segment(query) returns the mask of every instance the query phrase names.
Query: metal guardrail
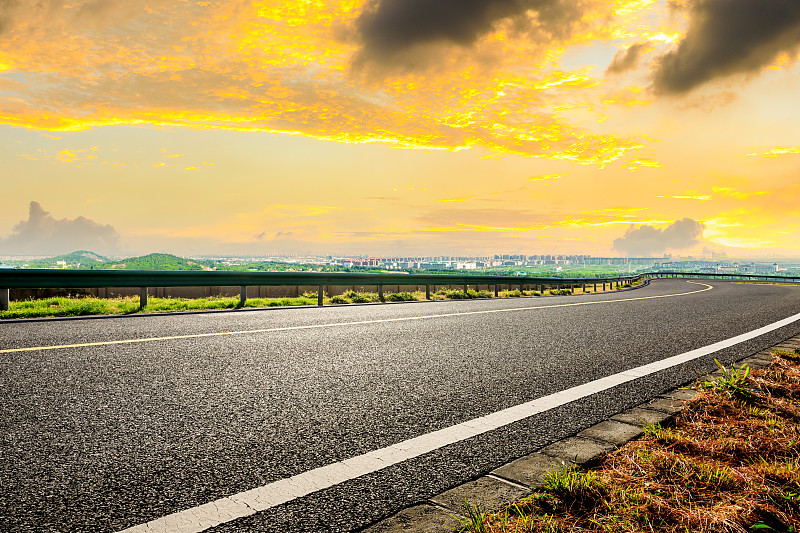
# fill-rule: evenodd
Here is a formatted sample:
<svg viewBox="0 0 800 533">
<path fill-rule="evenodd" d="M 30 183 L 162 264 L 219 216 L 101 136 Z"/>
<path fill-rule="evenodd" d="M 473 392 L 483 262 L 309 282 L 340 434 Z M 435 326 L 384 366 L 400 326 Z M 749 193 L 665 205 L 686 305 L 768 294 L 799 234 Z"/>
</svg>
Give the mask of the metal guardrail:
<svg viewBox="0 0 800 533">
<path fill-rule="evenodd" d="M 600 278 L 566 278 L 511 276 L 367 273 L 265 272 L 208 271 L 138 271 L 27 269 L 0 269 L 0 310 L 9 310 L 9 289 L 31 289 L 52 288 L 65 289 L 119 287 L 140 287 L 140 306 L 147 306 L 148 287 L 240 286 L 240 304 L 246 302 L 246 287 L 251 286 L 317 286 L 318 305 L 322 306 L 324 286 L 376 286 L 383 301 L 383 285 L 414 285 L 426 287 L 426 298 L 430 300 L 430 286 L 442 286 L 463 285 L 465 292 L 469 285 L 493 285 L 496 297 L 500 285 L 524 287 L 537 286 L 542 290 L 546 287 L 568 287 L 593 285 L 603 284 L 603 291 L 606 284 L 616 285 L 648 278 L 724 279 L 731 280 L 800 283 L 800 277 L 722 273 L 653 272 L 634 275 Z"/>
<path fill-rule="evenodd" d="M 791 283 L 800 283 L 800 277 L 790 276 L 759 275 L 753 274 L 723 273 L 702 273 L 694 272 L 690 273 L 673 271 L 663 271 L 661 272 L 653 272 L 641 274 L 642 276 L 650 278 L 674 278 L 707 279 L 736 280 L 745 281 L 761 281 Z"/>
<path fill-rule="evenodd" d="M 465 292 L 469 285 L 494 285 L 495 296 L 500 285 L 517 286 L 522 290 L 525 286 L 558 287 L 594 284 L 612 285 L 639 280 L 643 275 L 623 276 L 603 278 L 562 278 L 511 276 L 355 273 L 275 272 L 196 271 L 138 271 L 92 270 L 16 269 L 0 270 L 0 310 L 8 310 L 9 300 L 9 289 L 30 289 L 53 288 L 64 289 L 118 287 L 140 287 L 140 306 L 147 306 L 148 287 L 240 286 L 241 305 L 246 301 L 246 287 L 251 286 L 318 286 L 318 305 L 322 305 L 324 286 L 376 286 L 383 300 L 383 285 L 417 285 L 426 287 L 426 298 L 430 300 L 430 286 L 463 285 Z"/>
</svg>

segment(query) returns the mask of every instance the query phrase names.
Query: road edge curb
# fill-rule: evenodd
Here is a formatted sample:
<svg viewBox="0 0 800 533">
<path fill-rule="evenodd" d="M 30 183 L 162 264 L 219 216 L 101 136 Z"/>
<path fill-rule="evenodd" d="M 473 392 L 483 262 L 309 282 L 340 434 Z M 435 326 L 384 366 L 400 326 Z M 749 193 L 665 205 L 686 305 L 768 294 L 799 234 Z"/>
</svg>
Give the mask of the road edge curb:
<svg viewBox="0 0 800 533">
<path fill-rule="evenodd" d="M 618 448 L 642 435 L 645 426 L 656 423 L 669 426 L 687 402 L 697 396 L 698 391 L 690 386 L 694 381 L 660 394 L 648 401 L 615 414 L 576 433 L 508 463 L 470 481 L 456 486 L 357 531 L 365 533 L 451 533 L 460 529 L 464 500 L 485 510 L 499 509 L 529 494 L 531 486 L 540 483 L 548 471 L 554 468 L 584 469 L 595 465 L 604 453 Z M 800 348 L 800 335 L 796 335 L 738 361 L 737 365 L 748 365 L 755 370 L 768 366 L 773 361 L 773 350 Z M 722 371 L 718 370 L 706 375 L 711 378 L 722 376 Z"/>
</svg>

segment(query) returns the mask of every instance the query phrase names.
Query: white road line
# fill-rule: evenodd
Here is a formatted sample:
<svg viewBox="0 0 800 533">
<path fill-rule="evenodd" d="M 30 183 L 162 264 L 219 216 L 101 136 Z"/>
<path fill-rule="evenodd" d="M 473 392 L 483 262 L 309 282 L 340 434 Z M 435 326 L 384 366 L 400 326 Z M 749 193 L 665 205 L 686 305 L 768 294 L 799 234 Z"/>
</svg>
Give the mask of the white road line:
<svg viewBox="0 0 800 533">
<path fill-rule="evenodd" d="M 705 285 L 705 289 L 682 293 L 610 300 L 591 301 L 561 304 L 512 308 L 476 311 L 407 317 L 324 324 L 233 331 L 145 338 L 58 345 L 1 349 L 0 354 L 73 348 L 105 346 L 175 340 L 263 333 L 310 329 L 330 328 L 346 326 L 433 319 L 438 318 L 531 310 L 553 308 L 601 304 L 683 296 L 711 290 L 712 286 L 700 283 L 688 282 L 699 285 Z"/>
<path fill-rule="evenodd" d="M 259 512 L 336 485 L 380 470 L 438 449 L 490 431 L 634 380 L 699 358 L 749 340 L 800 320 L 799 313 L 782 320 L 746 333 L 700 348 L 574 387 L 487 415 L 332 464 L 318 468 L 284 479 L 126 529 L 121 533 L 198 533 L 212 527 Z"/>
</svg>

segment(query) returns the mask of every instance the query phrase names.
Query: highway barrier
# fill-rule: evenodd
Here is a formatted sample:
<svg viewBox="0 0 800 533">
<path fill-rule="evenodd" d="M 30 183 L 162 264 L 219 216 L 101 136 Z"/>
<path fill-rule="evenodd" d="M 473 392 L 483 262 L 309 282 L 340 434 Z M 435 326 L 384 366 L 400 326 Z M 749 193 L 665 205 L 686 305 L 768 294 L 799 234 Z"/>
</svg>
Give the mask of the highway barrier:
<svg viewBox="0 0 800 533">
<path fill-rule="evenodd" d="M 496 297 L 501 286 L 523 290 L 533 287 L 542 291 L 546 288 L 573 288 L 593 284 L 596 291 L 598 284 L 616 286 L 641 279 L 643 275 L 635 275 L 600 278 L 554 278 L 550 277 L 422 274 L 335 272 L 249 272 L 227 271 L 134 271 L 100 270 L 13 269 L 2 269 L 0 273 L 0 310 L 8 310 L 9 300 L 9 289 L 74 289 L 122 287 L 140 288 L 140 307 L 147 306 L 148 289 L 154 287 L 201 287 L 240 286 L 240 304 L 246 302 L 247 286 L 317 286 L 318 306 L 323 302 L 323 289 L 327 286 L 375 286 L 382 299 L 384 285 L 409 285 L 426 286 L 426 298 L 430 299 L 431 287 L 460 286 L 466 291 L 469 286 L 484 285 L 493 286 Z"/>
<path fill-rule="evenodd" d="M 17 269 L 0 269 L 0 310 L 9 310 L 9 289 L 77 289 L 118 287 L 123 288 L 139 288 L 141 308 L 147 305 L 148 289 L 154 287 L 205 287 L 240 286 L 240 305 L 246 302 L 248 286 L 317 286 L 318 306 L 323 304 L 323 289 L 327 286 L 375 286 L 382 300 L 384 285 L 410 285 L 425 286 L 426 298 L 430 300 L 431 286 L 462 286 L 465 292 L 469 286 L 484 285 L 493 286 L 496 297 L 500 286 L 522 290 L 533 288 L 543 292 L 547 287 L 556 289 L 594 286 L 595 292 L 599 284 L 606 291 L 606 283 L 616 287 L 646 278 L 716 279 L 794 283 L 800 283 L 800 277 L 722 273 L 652 272 L 623 276 L 596 278 L 558 278 L 550 277 L 425 274 L 331 272 L 250 272 L 228 271 L 135 271 L 103 270 Z"/>
</svg>

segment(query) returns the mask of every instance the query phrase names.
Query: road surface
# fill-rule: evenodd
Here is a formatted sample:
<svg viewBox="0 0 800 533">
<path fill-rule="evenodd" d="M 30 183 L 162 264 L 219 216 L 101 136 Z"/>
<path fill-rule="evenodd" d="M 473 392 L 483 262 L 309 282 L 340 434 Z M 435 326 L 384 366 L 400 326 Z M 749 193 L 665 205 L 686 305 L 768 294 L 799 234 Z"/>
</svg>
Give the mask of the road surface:
<svg viewBox="0 0 800 533">
<path fill-rule="evenodd" d="M 635 291 L 581 296 L 284 309 L 161 316 L 157 315 L 0 323 L 0 435 L 0 531 L 148 531 L 141 525 L 173 514 L 379 450 L 552 394 L 734 337 L 800 313 L 800 287 L 740 284 L 714 281 L 657 280 Z M 716 353 L 605 390 L 406 460 L 344 481 L 249 516 L 223 522 L 209 531 L 352 531 L 537 449 L 688 380 L 713 366 L 713 356 L 730 363 L 800 332 L 800 322 L 796 321 Z"/>
</svg>

